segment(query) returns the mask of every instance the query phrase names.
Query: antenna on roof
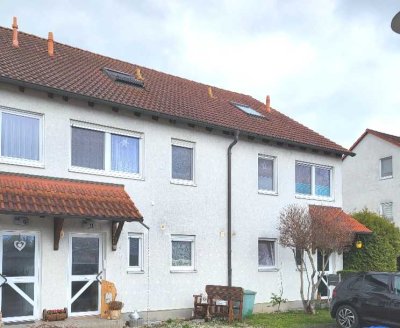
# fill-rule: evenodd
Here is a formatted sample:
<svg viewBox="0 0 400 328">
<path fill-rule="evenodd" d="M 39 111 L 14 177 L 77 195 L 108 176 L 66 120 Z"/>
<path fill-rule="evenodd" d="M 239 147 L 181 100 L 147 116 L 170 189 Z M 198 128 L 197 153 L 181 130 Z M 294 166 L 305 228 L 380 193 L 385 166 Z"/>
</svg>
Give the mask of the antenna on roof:
<svg viewBox="0 0 400 328">
<path fill-rule="evenodd" d="M 18 48 L 19 46 L 18 36 L 18 32 L 17 17 L 13 17 L 13 22 L 12 26 L 13 32 L 12 41 L 13 47 Z"/>
<path fill-rule="evenodd" d="M 269 114 L 271 112 L 270 101 L 270 97 L 268 94 L 266 97 L 266 110 Z"/>
<path fill-rule="evenodd" d="M 54 41 L 53 32 L 49 32 L 48 35 L 48 55 L 51 57 L 55 56 L 54 55 Z"/>
</svg>

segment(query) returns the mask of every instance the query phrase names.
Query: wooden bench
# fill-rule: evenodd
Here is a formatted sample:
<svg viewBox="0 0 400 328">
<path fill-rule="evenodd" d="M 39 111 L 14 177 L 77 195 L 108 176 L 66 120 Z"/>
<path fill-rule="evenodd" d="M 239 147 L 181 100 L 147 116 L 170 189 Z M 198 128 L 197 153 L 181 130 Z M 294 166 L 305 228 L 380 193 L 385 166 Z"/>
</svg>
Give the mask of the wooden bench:
<svg viewBox="0 0 400 328">
<path fill-rule="evenodd" d="M 194 316 L 200 316 L 204 314 L 206 319 L 213 318 L 221 318 L 228 319 L 229 324 L 235 319 L 242 321 L 243 297 L 243 288 L 239 287 L 233 287 L 214 285 L 206 285 L 206 291 L 208 298 L 208 303 L 205 310 L 204 304 L 198 303 L 201 302 L 201 296 L 199 299 L 199 295 L 194 295 L 195 299 L 194 306 Z"/>
</svg>

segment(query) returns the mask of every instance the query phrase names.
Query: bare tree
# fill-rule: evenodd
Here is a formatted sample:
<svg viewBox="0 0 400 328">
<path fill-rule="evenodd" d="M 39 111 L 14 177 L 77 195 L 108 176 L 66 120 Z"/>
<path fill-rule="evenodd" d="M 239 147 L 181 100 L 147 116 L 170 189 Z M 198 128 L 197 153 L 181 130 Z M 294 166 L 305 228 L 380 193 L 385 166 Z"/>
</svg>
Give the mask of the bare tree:
<svg viewBox="0 0 400 328">
<path fill-rule="evenodd" d="M 337 208 L 327 211 L 328 207 L 318 206 L 302 206 L 295 204 L 291 204 L 281 210 L 279 220 L 280 244 L 284 247 L 290 248 L 293 252 L 300 277 L 300 294 L 305 312 L 311 314 L 315 314 L 315 302 L 317 295 L 318 288 L 324 276 L 328 261 L 324 261 L 333 253 L 337 253 L 341 254 L 345 249 L 351 245 L 354 240 L 354 233 L 346 226 L 346 222 L 340 217 L 343 213 L 341 209 Z M 322 270 L 318 272 L 315 254 L 317 250 L 321 253 L 323 259 Z M 307 281 L 307 286 L 305 283 L 305 278 Z"/>
</svg>

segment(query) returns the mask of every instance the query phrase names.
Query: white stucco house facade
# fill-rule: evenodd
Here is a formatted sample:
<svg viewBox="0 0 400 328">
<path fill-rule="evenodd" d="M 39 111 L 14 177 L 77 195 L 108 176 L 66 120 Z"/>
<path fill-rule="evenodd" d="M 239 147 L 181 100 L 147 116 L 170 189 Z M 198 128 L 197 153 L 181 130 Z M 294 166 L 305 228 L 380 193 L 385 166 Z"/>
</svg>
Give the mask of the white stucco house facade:
<svg viewBox="0 0 400 328">
<path fill-rule="evenodd" d="M 277 229 L 279 210 L 291 203 L 311 204 L 342 207 L 342 156 L 351 152 L 294 121 L 271 107 L 248 96 L 205 85 L 95 54 L 17 31 L 0 28 L 0 258 L 1 309 L 5 321 L 41 319 L 41 310 L 67 307 L 71 316 L 99 314 L 100 299 L 97 278 L 111 281 L 117 286 L 118 298 L 125 303 L 124 311 L 149 311 L 151 315 L 165 318 L 190 313 L 193 302 L 192 295 L 204 291 L 205 284 L 233 285 L 256 291 L 256 303 L 269 302 L 272 292 L 278 292 L 282 280 L 285 299 L 299 300 L 298 274 L 292 252 L 279 246 Z M 343 268 L 341 256 L 332 256 L 329 273 Z M 231 275 L 228 268 L 228 235 L 231 236 Z M 231 175 L 228 170 L 228 148 L 231 149 Z M 227 222 L 229 216 L 231 221 L 230 234 Z"/>
<path fill-rule="evenodd" d="M 353 157 L 348 156 L 343 159 L 343 206 L 345 210 L 350 212 L 359 211 L 366 208 L 383 216 L 400 227 L 400 197 L 398 193 L 400 180 L 399 171 L 400 173 L 400 137 L 369 129 L 367 129 L 354 144 L 351 148 L 357 155 Z"/>
</svg>

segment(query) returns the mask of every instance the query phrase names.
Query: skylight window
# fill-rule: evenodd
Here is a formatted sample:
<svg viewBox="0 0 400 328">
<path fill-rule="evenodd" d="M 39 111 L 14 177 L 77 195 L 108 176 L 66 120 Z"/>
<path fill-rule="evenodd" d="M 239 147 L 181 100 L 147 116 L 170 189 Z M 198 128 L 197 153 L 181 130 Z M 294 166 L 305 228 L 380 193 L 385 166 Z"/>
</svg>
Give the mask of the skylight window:
<svg viewBox="0 0 400 328">
<path fill-rule="evenodd" d="M 259 117 L 266 117 L 252 108 L 246 105 L 241 104 L 237 103 L 232 103 L 234 106 L 247 114 Z"/>
<path fill-rule="evenodd" d="M 103 68 L 103 70 L 107 75 L 109 77 L 115 81 L 117 82 L 124 83 L 130 85 L 142 87 L 144 86 L 144 82 L 135 78 L 133 75 L 126 73 L 114 70 L 107 68 Z"/>
</svg>

